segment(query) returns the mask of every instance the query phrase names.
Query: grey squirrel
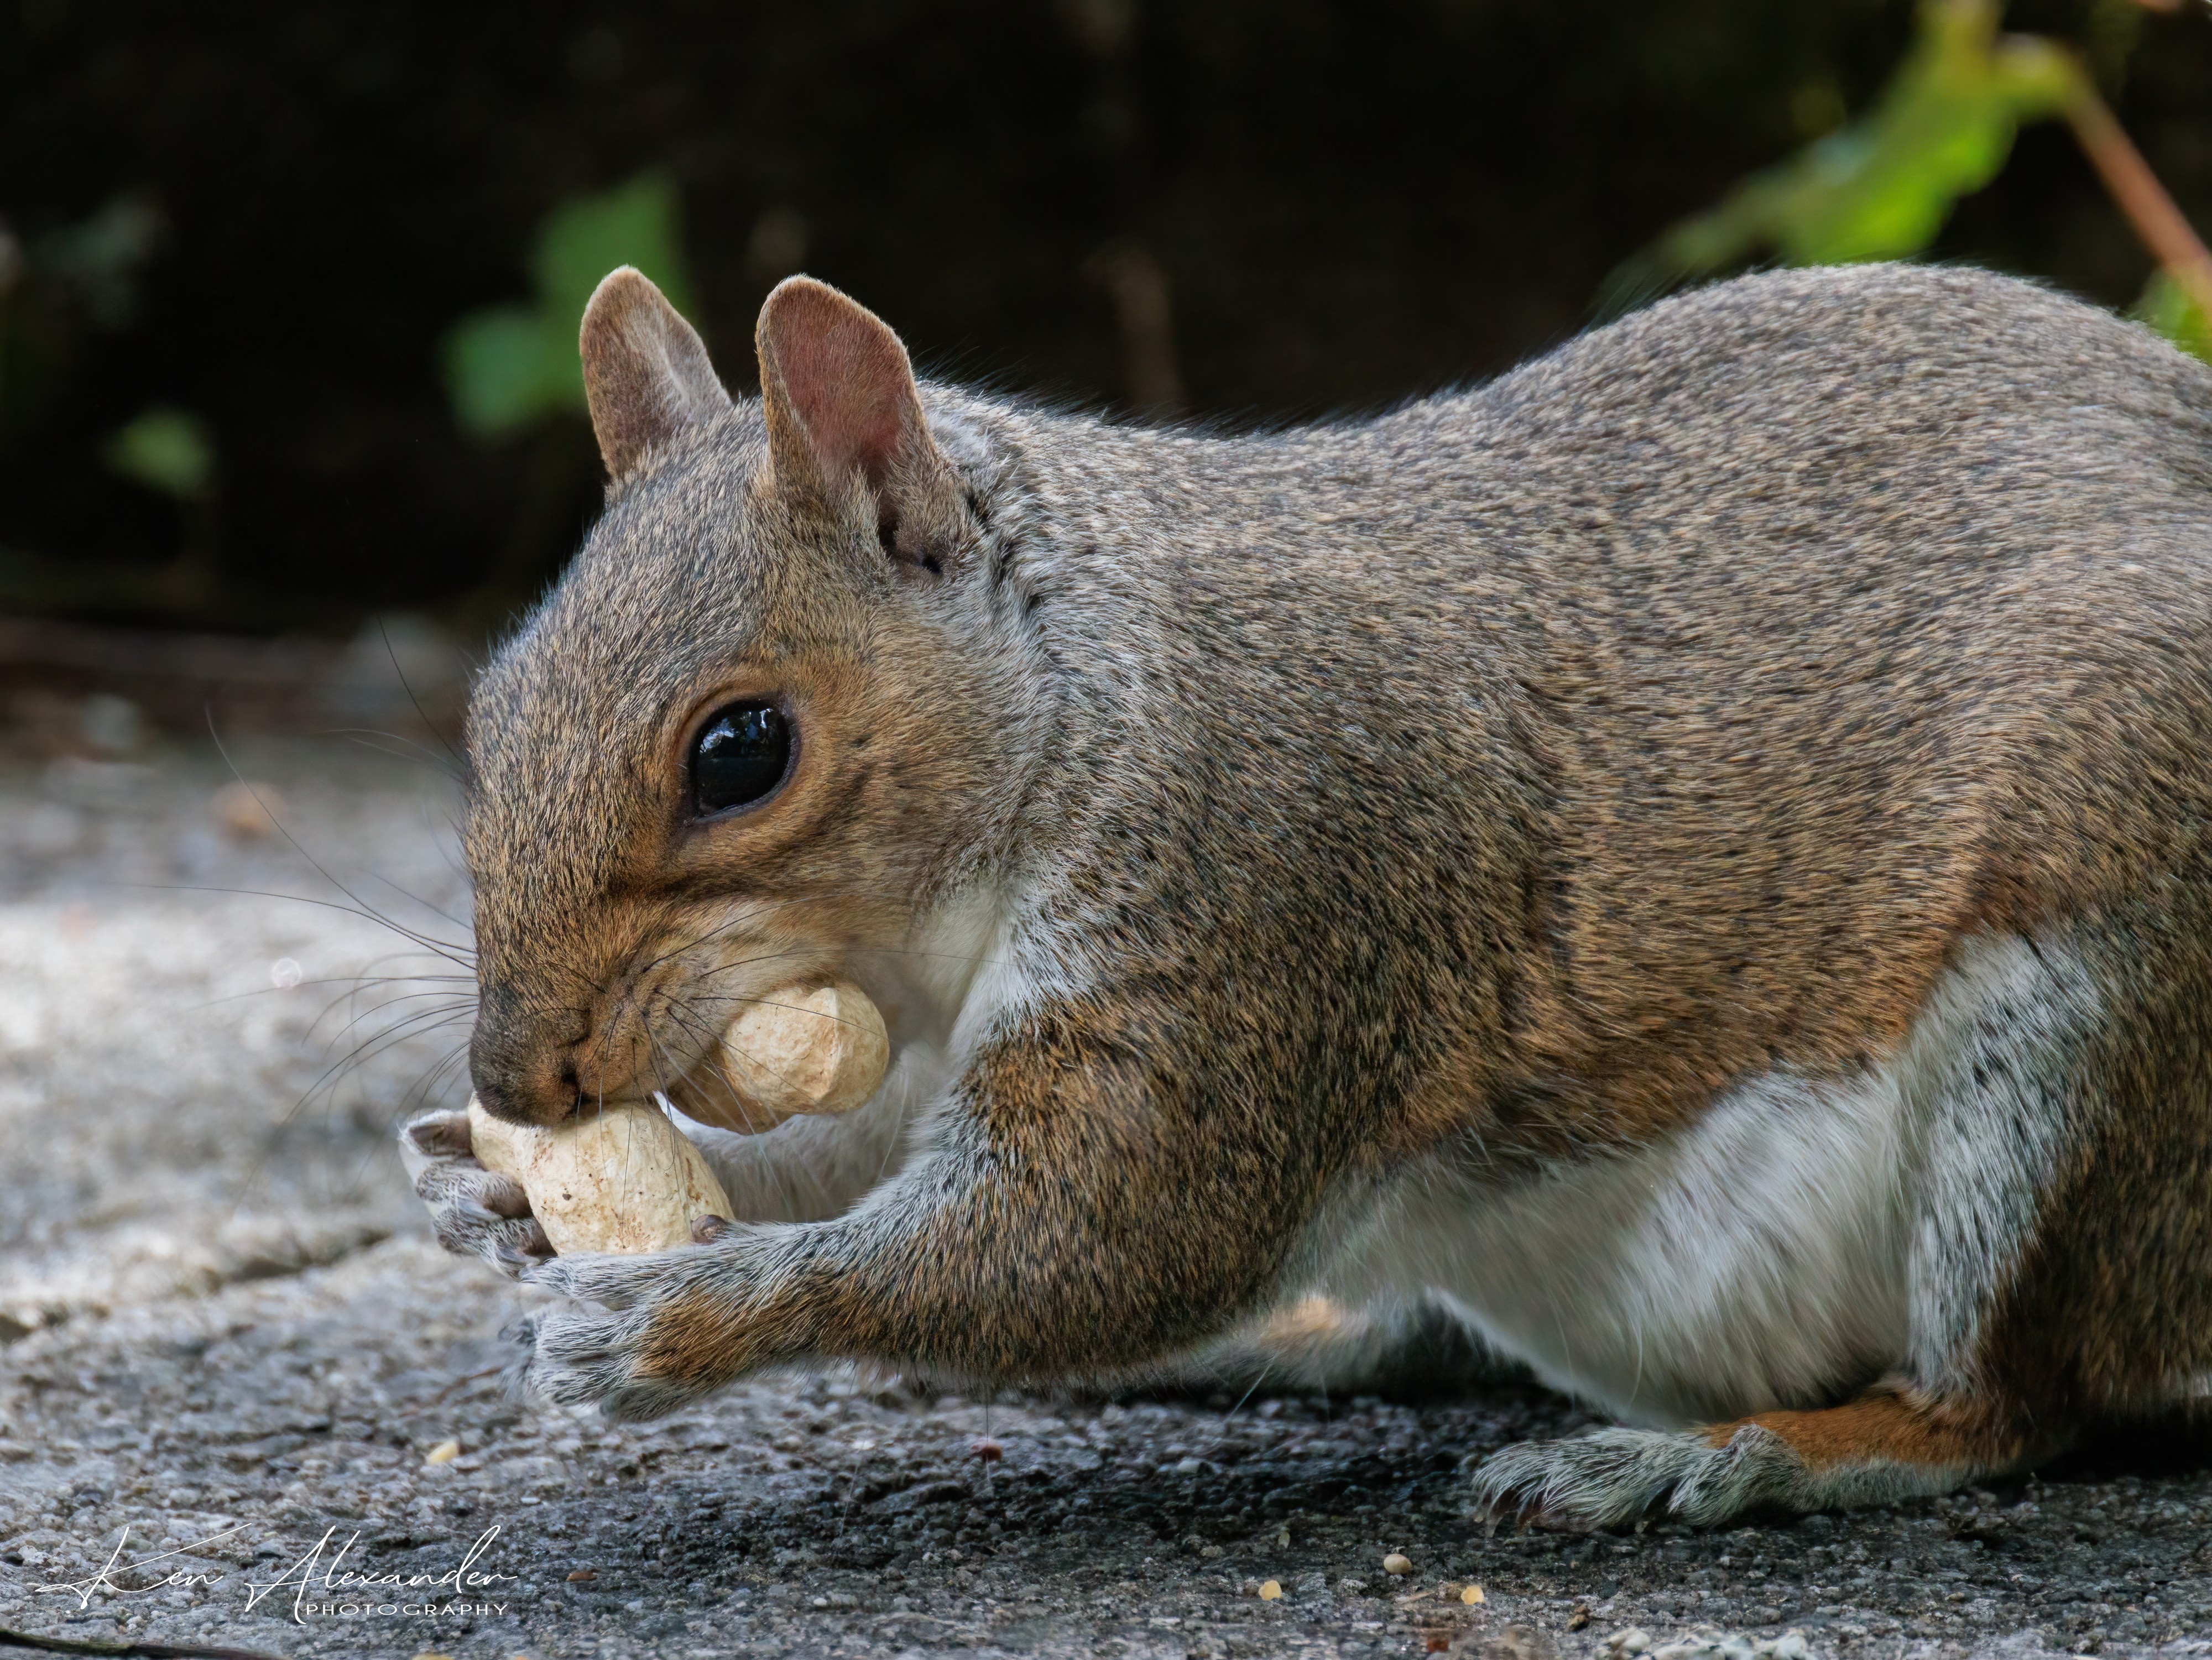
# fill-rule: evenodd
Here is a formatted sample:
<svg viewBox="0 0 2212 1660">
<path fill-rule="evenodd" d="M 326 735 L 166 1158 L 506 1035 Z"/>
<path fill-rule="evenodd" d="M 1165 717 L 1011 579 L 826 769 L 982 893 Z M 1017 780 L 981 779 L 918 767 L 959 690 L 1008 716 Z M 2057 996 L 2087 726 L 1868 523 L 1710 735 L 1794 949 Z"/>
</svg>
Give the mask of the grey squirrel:
<svg viewBox="0 0 2212 1660">
<path fill-rule="evenodd" d="M 471 1073 L 489 1110 L 523 1123 L 690 1087 L 730 1009 L 805 970 L 849 974 L 890 1020 L 894 1070 L 862 1112 L 750 1137 L 699 1132 L 740 1213 L 665 1256 L 548 1260 L 519 1189 L 477 1165 L 451 1113 L 404 1132 L 442 1238 L 580 1300 L 521 1324 L 520 1374 L 550 1398 L 651 1417 L 764 1365 L 851 1357 L 1011 1384 L 1126 1375 L 1203 1347 L 1316 1286 L 1346 1305 L 1424 1294 L 1627 1426 L 1505 1449 L 1476 1474 L 1479 1502 L 1563 1526 L 1830 1506 L 1939 1492 L 2047 1456 L 2090 1420 L 2201 1395 L 2212 1361 L 2212 372 L 2130 324 L 2025 283 L 1960 269 L 1877 267 L 1762 274 L 1662 301 L 1485 386 L 1365 419 L 1243 435 L 1122 425 L 918 381 L 890 327 L 818 281 L 785 281 L 759 317 L 760 398 L 728 397 L 695 332 L 635 271 L 605 279 L 580 336 L 610 502 L 571 570 L 480 678 L 467 721 L 480 995 Z"/>
</svg>

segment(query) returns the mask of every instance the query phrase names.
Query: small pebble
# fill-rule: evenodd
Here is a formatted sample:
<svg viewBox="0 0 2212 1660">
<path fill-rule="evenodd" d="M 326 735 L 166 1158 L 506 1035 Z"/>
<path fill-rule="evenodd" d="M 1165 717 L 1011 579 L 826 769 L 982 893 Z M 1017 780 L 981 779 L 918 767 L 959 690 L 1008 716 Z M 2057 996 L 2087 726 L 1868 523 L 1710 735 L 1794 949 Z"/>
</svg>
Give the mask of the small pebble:
<svg viewBox="0 0 2212 1660">
<path fill-rule="evenodd" d="M 1268 1579 L 1261 1584 L 1258 1591 L 1258 1597 L 1263 1601 L 1279 1600 L 1285 1594 L 1279 1580 Z"/>
<path fill-rule="evenodd" d="M 567 1576 L 568 1583 L 580 1583 L 592 1581 L 596 1578 L 596 1572 L 590 1568 L 579 1568 L 569 1572 Z"/>
<path fill-rule="evenodd" d="M 1616 1632 L 1604 1640 L 1602 1647 L 1618 1656 L 1632 1657 L 1649 1651 L 1653 1645 L 1653 1640 L 1648 1633 L 1638 1627 L 1630 1627 Z"/>
<path fill-rule="evenodd" d="M 1480 1604 L 1485 1601 L 1484 1593 L 1481 1588 L 1478 1585 L 1470 1584 L 1464 1588 L 1460 1595 L 1460 1600 L 1463 1604 L 1471 1605 Z"/>
<path fill-rule="evenodd" d="M 1385 1572 L 1394 1576 L 1401 1577 L 1411 1573 L 1413 1566 L 1409 1558 L 1398 1552 L 1391 1552 L 1383 1557 L 1382 1565 Z"/>
<path fill-rule="evenodd" d="M 425 1463 L 432 1465 L 441 1465 L 451 1462 L 459 1455 L 460 1448 L 458 1440 L 449 1438 L 437 1444 L 425 1456 Z"/>
</svg>

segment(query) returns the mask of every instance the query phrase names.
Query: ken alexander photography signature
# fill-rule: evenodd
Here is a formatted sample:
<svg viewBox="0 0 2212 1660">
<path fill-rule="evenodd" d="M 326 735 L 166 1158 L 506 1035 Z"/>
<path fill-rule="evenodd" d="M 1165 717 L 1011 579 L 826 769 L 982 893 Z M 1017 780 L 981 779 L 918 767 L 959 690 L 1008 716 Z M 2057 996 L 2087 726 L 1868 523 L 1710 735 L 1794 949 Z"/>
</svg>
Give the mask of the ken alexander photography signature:
<svg viewBox="0 0 2212 1660">
<path fill-rule="evenodd" d="M 501 1530 L 495 1523 L 480 1534 L 458 1563 L 443 1572 L 368 1572 L 343 1566 L 360 1541 L 357 1529 L 324 1561 L 337 1532 L 334 1525 L 271 1580 L 240 1577 L 246 1590 L 244 1609 L 250 1612 L 272 1594 L 289 1586 L 293 1589 L 292 1619 L 303 1624 L 311 1614 L 425 1615 L 505 1613 L 505 1604 L 466 1601 L 520 1577 L 477 1566 Z M 246 1530 L 240 1523 L 185 1545 L 126 1559 L 132 1524 L 125 1524 L 106 1562 L 82 1579 L 37 1585 L 35 1592 L 74 1595 L 83 1609 L 98 1596 L 140 1596 L 177 1588 L 211 1588 L 230 1576 L 228 1572 L 160 1565 L 193 1556 Z"/>
</svg>

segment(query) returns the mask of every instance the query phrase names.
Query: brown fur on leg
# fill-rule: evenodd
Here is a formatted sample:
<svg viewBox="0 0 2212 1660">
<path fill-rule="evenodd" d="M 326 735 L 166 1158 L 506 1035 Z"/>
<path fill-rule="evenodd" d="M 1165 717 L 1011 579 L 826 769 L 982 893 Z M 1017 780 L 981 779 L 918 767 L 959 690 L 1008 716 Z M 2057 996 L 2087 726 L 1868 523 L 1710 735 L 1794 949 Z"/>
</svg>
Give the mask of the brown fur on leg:
<svg viewBox="0 0 2212 1660">
<path fill-rule="evenodd" d="M 1841 1405 L 1823 1410 L 1768 1412 L 1711 1426 L 1699 1432 L 1711 1448 L 1723 1449 L 1748 1429 L 1774 1436 L 1797 1458 L 1810 1481 L 1845 1484 L 1875 1479 L 1876 1472 L 1894 1471 L 1902 1491 L 1935 1491 L 2013 1468 L 2060 1450 L 2071 1438 L 2070 1432 L 2031 1427 L 2023 1414 L 1982 1400 L 1948 1400 L 1893 1379 Z"/>
</svg>

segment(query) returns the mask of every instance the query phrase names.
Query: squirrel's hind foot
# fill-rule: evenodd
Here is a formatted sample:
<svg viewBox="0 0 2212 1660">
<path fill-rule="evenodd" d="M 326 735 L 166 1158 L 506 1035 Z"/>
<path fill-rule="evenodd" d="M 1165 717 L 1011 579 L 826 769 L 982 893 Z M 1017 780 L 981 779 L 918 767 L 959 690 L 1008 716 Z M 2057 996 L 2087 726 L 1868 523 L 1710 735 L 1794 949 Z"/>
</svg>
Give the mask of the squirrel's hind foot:
<svg viewBox="0 0 2212 1660">
<path fill-rule="evenodd" d="M 1611 1427 L 1575 1438 L 1518 1444 L 1492 1456 L 1476 1473 L 1474 1500 L 1492 1526 L 1510 1517 L 1539 1526 L 1579 1531 L 1620 1526 L 1657 1517 L 1702 1526 L 1720 1524 L 1750 1511 L 1806 1511 L 1884 1503 L 1950 1491 L 1971 1481 L 2016 1468 L 2036 1453 L 2055 1450 L 2000 1428 L 1983 1408 L 1939 1402 L 1913 1390 L 1883 1385 L 1833 1409 L 1773 1413 L 1683 1432 Z"/>
<path fill-rule="evenodd" d="M 1567 1531 L 1587 1531 L 1633 1523 L 1656 1513 L 1698 1524 L 1719 1522 L 1742 1511 L 1777 1505 L 1803 1475 L 1798 1459 L 1779 1438 L 1755 1426 L 1741 1432 L 1723 1446 L 1712 1446 L 1704 1432 L 1610 1428 L 1574 1438 L 1520 1443 L 1496 1453 L 1480 1467 L 1474 1480 L 1474 1504 L 1491 1528 L 1504 1518 Z"/>
</svg>

